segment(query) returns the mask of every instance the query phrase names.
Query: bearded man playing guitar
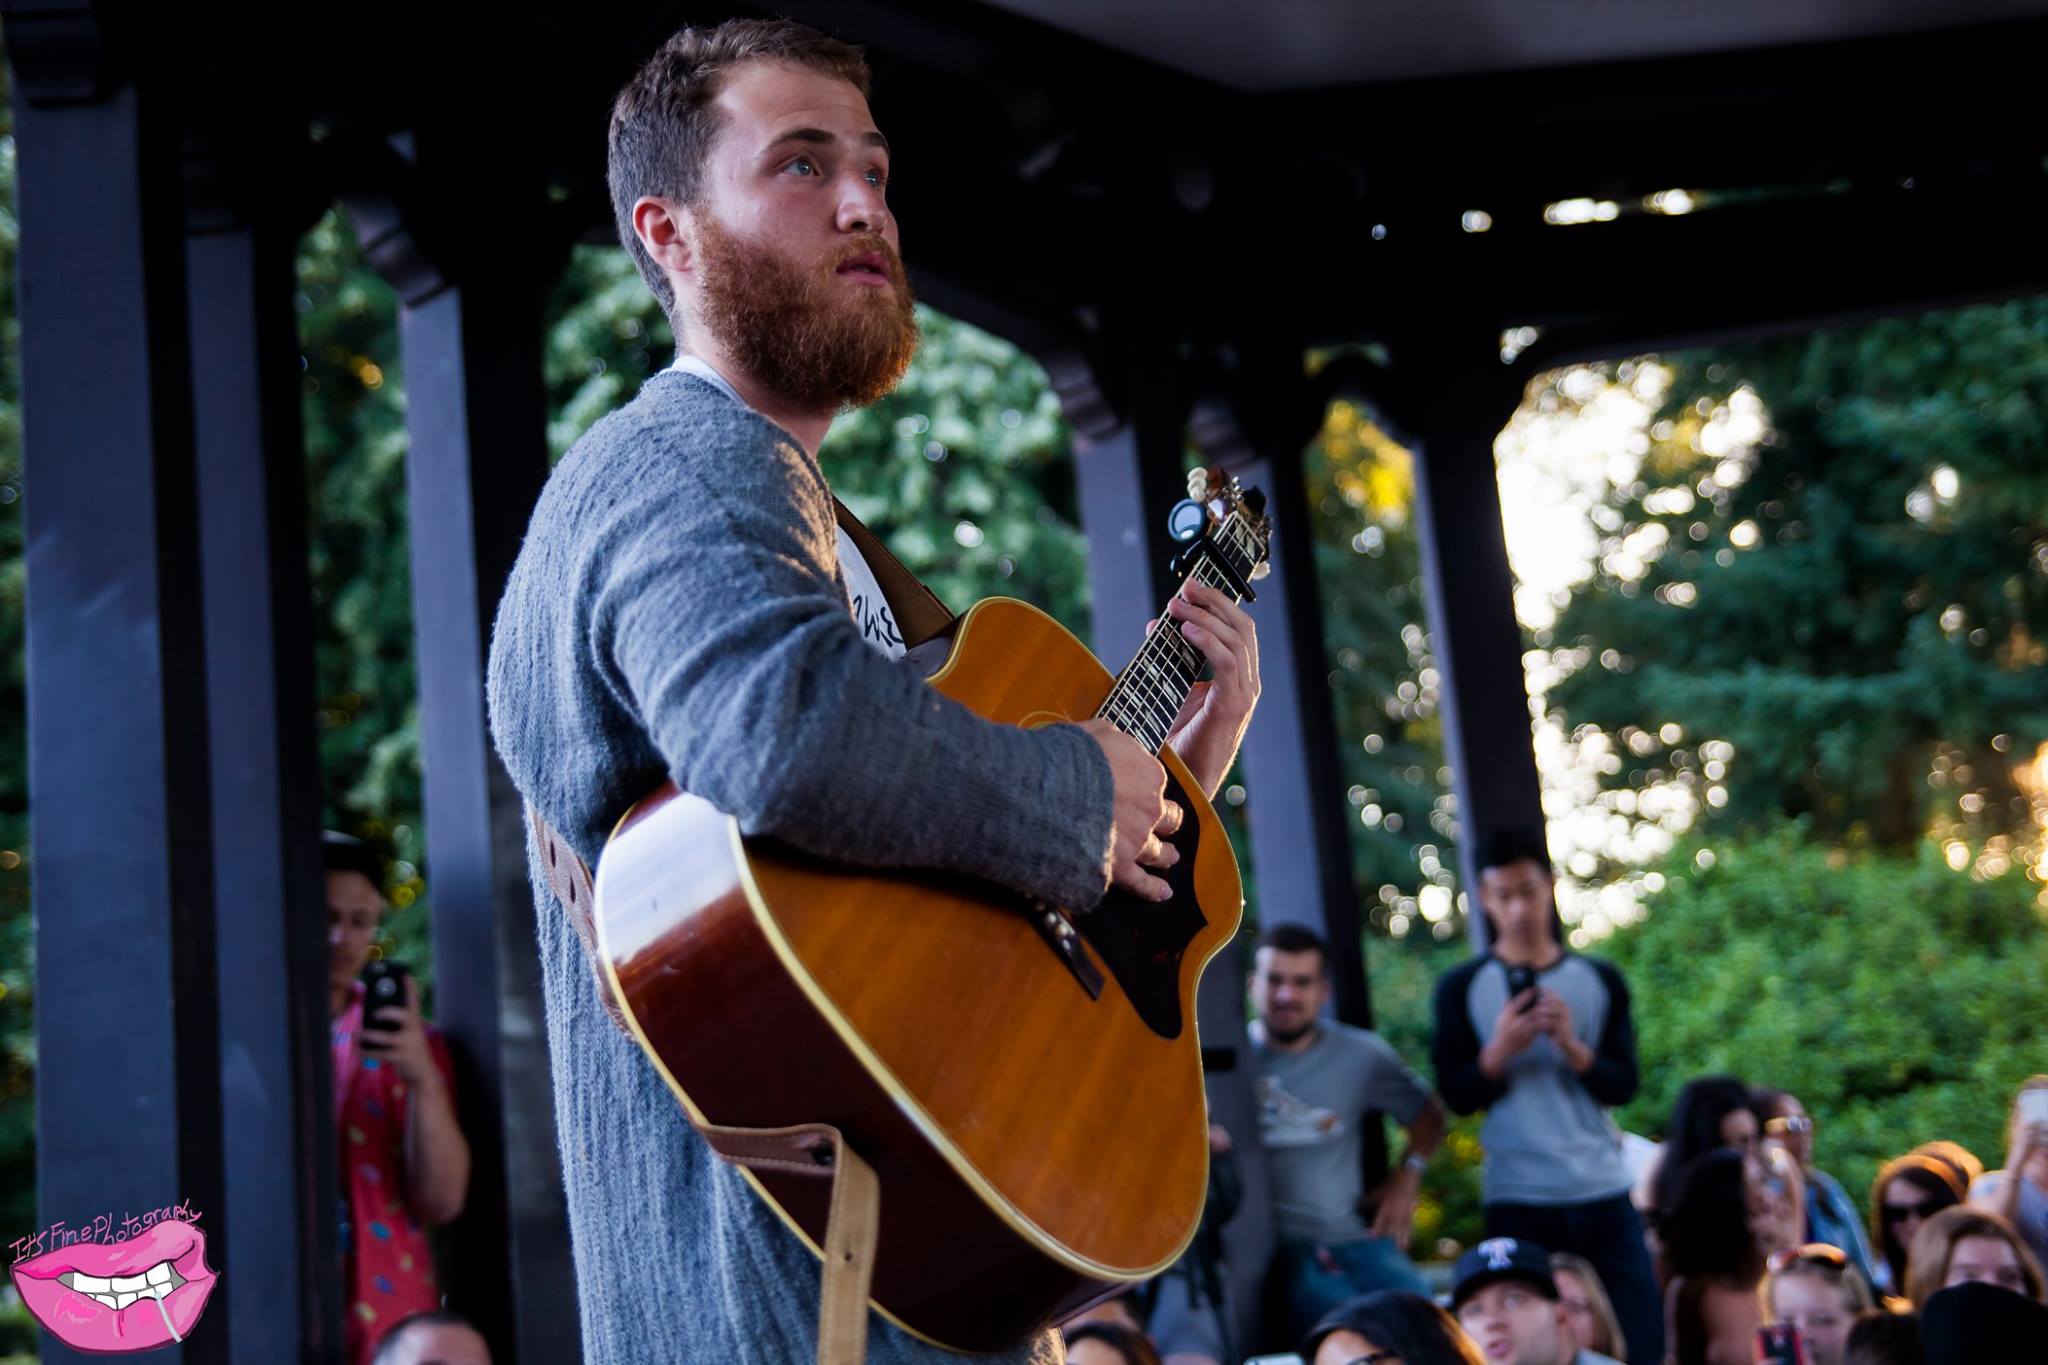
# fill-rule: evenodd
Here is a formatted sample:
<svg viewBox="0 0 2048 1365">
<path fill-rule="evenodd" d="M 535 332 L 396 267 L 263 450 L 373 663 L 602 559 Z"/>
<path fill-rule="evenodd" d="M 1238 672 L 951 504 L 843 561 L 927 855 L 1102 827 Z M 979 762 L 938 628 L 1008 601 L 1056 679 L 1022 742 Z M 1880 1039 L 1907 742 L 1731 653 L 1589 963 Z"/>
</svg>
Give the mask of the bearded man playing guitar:
<svg viewBox="0 0 2048 1365">
<path fill-rule="evenodd" d="M 848 602 L 883 600 L 871 568 L 842 529 L 814 454 L 835 414 L 888 394 L 909 364 L 919 339 L 886 195 L 890 152 L 868 109 L 861 52 L 788 21 L 736 21 L 676 34 L 619 94 L 611 121 L 608 176 L 622 240 L 675 325 L 679 360 L 593 428 L 560 462 L 540 500 L 497 617 L 490 663 L 490 721 L 503 760 L 538 821 L 592 868 L 622 812 L 664 779 L 727 812 L 742 830 L 839 863 L 963 874 L 1081 913 L 1114 888 L 1163 902 L 1182 808 L 1168 800 L 1161 761 L 1107 720 L 1025 727 L 988 721 L 931 689 L 888 626 L 864 632 Z M 544 834 L 533 858 L 553 1078 L 587 1365 L 650 1361 L 808 1361 L 818 1349 L 819 1260 L 696 1132 L 646 1055 L 609 1019 L 583 943 L 551 893 Z M 1253 625 L 1230 594 L 1191 582 L 1168 612 L 1214 673 L 1182 706 L 1168 740 L 1207 795 L 1231 766 L 1259 691 Z M 926 1360 L 946 1353 L 875 1316 L 866 1319 L 865 1354 L 878 1362 Z M 1044 1331 L 996 1360 L 1057 1361 L 1056 1335 Z"/>
</svg>

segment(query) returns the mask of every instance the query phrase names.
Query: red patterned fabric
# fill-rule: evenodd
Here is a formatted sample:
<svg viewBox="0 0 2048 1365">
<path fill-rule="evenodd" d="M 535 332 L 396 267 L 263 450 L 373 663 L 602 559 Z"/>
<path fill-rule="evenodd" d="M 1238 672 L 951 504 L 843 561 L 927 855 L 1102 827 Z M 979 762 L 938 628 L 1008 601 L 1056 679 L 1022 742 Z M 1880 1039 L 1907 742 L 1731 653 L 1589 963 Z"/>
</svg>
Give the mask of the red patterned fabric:
<svg viewBox="0 0 2048 1365">
<path fill-rule="evenodd" d="M 404 1143 L 411 1090 L 392 1067 L 360 1047 L 364 986 L 355 984 L 349 1005 L 332 1022 L 330 1039 L 335 1087 L 343 1247 L 346 1359 L 353 1365 L 366 1365 L 379 1338 L 392 1324 L 411 1313 L 439 1308 L 441 1301 L 427 1235 L 405 1200 Z M 429 1047 L 445 1084 L 453 1086 L 449 1050 L 438 1028 L 425 1025 Z"/>
</svg>

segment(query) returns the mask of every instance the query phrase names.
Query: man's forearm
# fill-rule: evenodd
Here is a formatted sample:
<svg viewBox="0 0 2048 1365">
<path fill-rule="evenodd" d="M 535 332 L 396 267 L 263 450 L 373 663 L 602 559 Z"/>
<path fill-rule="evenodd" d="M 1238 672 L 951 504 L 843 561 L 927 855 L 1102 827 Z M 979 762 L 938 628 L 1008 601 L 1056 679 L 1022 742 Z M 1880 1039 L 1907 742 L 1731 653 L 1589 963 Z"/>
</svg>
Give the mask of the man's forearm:
<svg viewBox="0 0 2048 1365">
<path fill-rule="evenodd" d="M 406 1172 L 409 1201 L 415 1213 L 426 1223 L 446 1223 L 458 1214 L 465 1203 L 471 1163 L 470 1149 L 462 1132 L 446 1085 L 437 1072 L 425 1084 L 413 1084 L 406 1136 Z"/>
<path fill-rule="evenodd" d="M 1235 761 L 1244 731 L 1240 729 L 1234 733 L 1205 733 L 1194 738 L 1186 752 L 1175 749 L 1205 796 L 1214 800 Z"/>
<path fill-rule="evenodd" d="M 1406 1127 L 1407 1143 L 1406 1156 L 1420 1157 L 1426 1160 L 1431 1157 L 1441 1144 L 1447 1125 L 1445 1109 L 1436 1097 L 1432 1096 L 1416 1119 Z"/>
</svg>

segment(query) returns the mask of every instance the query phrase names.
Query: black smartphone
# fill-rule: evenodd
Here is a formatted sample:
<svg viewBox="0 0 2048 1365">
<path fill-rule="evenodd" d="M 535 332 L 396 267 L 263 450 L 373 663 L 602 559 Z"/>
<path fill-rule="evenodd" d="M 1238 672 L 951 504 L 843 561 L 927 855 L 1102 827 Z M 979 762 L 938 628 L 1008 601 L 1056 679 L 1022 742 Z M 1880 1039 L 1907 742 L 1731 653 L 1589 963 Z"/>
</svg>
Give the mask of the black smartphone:
<svg viewBox="0 0 2048 1365">
<path fill-rule="evenodd" d="M 1511 1000 L 1521 995 L 1536 985 L 1536 974 L 1533 968 L 1525 964 L 1518 964 L 1507 968 L 1507 983 L 1508 995 Z M 1517 1013 L 1525 1013 L 1535 1005 L 1534 997 L 1530 997 Z"/>
<path fill-rule="evenodd" d="M 393 960 L 379 959 L 368 964 L 363 973 L 365 985 L 364 1022 L 366 1027 L 374 1029 L 389 1029 L 397 1026 L 396 1014 L 406 1003 L 409 970 L 404 964 Z M 383 1045 L 366 1037 L 363 1044 L 374 1049 Z"/>
<path fill-rule="evenodd" d="M 1787 1323 L 1758 1327 L 1755 1360 L 1761 1365 L 1811 1365 L 1801 1336 L 1796 1328 Z"/>
</svg>

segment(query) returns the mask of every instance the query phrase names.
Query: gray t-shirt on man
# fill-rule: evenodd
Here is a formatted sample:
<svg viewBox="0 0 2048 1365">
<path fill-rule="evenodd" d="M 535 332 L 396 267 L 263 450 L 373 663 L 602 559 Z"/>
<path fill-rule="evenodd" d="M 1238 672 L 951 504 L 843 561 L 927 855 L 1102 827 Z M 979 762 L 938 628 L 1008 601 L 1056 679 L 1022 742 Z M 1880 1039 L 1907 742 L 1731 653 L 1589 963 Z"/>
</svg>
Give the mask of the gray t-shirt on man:
<svg viewBox="0 0 2048 1365">
<path fill-rule="evenodd" d="M 1332 1245 L 1365 1237 L 1368 1231 L 1359 1208 L 1363 1196 L 1362 1135 L 1369 1116 L 1386 1112 L 1406 1127 L 1415 1121 L 1432 1095 L 1429 1087 L 1376 1032 L 1324 1021 L 1314 1042 L 1302 1052 L 1284 1052 L 1268 1046 L 1262 1024 L 1251 1025 L 1251 1049 L 1257 1072 L 1261 1138 L 1266 1152 L 1276 1227 L 1282 1241 Z"/>
<path fill-rule="evenodd" d="M 1509 998 L 1507 968 L 1490 954 L 1454 969 L 1439 980 L 1433 1006 L 1436 1026 L 1433 1053 L 1438 1088 L 1453 1113 L 1487 1112 L 1480 1137 L 1485 1150 L 1483 1201 L 1489 1205 L 1567 1206 L 1625 1195 L 1632 1183 L 1622 1156 L 1621 1136 L 1606 1111 L 1631 1099 L 1639 1082 L 1628 990 L 1618 970 L 1604 961 L 1568 952 L 1536 974 L 1536 984 L 1568 1005 L 1575 1037 L 1596 1054 L 1586 1073 L 1575 1073 L 1551 1038 L 1539 1036 L 1511 1061 L 1503 1079 L 1487 1078 L 1477 1060 Z"/>
</svg>

